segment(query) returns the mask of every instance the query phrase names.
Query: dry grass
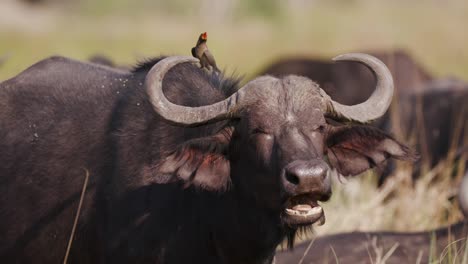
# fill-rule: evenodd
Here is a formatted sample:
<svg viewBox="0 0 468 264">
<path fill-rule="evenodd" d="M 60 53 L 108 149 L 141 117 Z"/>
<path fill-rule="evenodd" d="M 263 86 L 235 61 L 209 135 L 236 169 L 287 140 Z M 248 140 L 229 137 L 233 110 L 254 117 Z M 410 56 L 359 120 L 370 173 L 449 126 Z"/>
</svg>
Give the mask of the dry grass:
<svg viewBox="0 0 468 264">
<path fill-rule="evenodd" d="M 443 250 L 438 256 L 436 252 L 432 252 L 432 256 L 429 263 L 452 264 L 466 264 L 468 260 L 467 258 L 468 252 L 468 237 L 459 240 L 451 241 Z"/>
<path fill-rule="evenodd" d="M 398 247 L 400 243 L 395 243 L 388 251 L 384 251 L 384 249 L 380 246 L 378 246 L 377 239 L 376 237 L 373 237 L 371 241 L 371 245 L 370 249 L 369 246 L 367 249 L 369 253 L 369 257 L 372 264 L 385 264 L 386 262 Z M 375 259 L 372 258 L 372 254 L 370 253 L 371 249 L 374 251 Z"/>
<path fill-rule="evenodd" d="M 462 216 L 458 209 L 456 204 L 451 201 L 457 190 L 459 179 L 453 179 L 444 175 L 444 170 L 453 168 L 443 163 L 435 168 L 415 182 L 414 186 L 407 186 L 407 178 L 411 177 L 410 170 L 400 169 L 391 177 L 381 189 L 376 188 L 375 177 L 370 172 L 360 177 L 349 179 L 344 183 L 335 182 L 334 194 L 331 201 L 323 204 L 324 210 L 328 212 L 326 225 L 314 229 L 318 235 L 360 230 L 370 231 L 385 230 L 408 231 L 418 231 L 432 229 L 459 220 Z"/>
</svg>

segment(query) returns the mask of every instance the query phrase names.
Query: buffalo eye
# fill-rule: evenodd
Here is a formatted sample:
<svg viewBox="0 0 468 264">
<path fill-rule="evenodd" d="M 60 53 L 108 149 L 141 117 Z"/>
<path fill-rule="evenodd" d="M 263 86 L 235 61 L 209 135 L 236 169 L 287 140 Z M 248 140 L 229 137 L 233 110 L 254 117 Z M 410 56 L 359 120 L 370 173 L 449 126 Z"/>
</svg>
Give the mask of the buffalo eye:
<svg viewBox="0 0 468 264">
<path fill-rule="evenodd" d="M 251 141 L 255 142 L 259 142 L 259 141 L 263 142 L 267 142 L 274 138 L 274 136 L 270 133 L 265 130 L 266 129 L 260 128 L 256 128 L 252 130 L 249 137 Z M 267 144 L 269 144 L 268 142 Z"/>
<path fill-rule="evenodd" d="M 319 125 L 316 130 L 321 133 L 325 132 L 326 127 L 324 126 L 326 125 Z"/>
<path fill-rule="evenodd" d="M 254 152 L 250 152 L 257 161 L 265 166 L 269 166 L 270 161 L 274 142 L 274 136 L 271 134 L 260 128 L 256 128 L 251 131 L 249 138 L 249 142 L 248 147 Z"/>
<path fill-rule="evenodd" d="M 251 133 L 253 135 L 264 134 L 268 134 L 270 133 L 266 132 L 266 130 L 262 128 L 257 128 L 253 129 Z"/>
</svg>

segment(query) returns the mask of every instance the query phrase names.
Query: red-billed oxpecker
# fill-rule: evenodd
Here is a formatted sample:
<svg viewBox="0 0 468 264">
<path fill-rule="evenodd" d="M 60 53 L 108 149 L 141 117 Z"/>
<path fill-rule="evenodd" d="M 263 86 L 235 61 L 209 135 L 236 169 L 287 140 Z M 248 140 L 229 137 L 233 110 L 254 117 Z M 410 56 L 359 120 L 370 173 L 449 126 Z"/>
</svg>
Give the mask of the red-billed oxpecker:
<svg viewBox="0 0 468 264">
<path fill-rule="evenodd" d="M 220 72 L 219 68 L 217 67 L 216 62 L 214 57 L 209 50 L 207 46 L 207 33 L 205 32 L 201 34 L 200 34 L 195 47 L 194 46 L 191 50 L 192 55 L 200 60 L 201 68 L 205 68 L 209 70 L 212 68 L 215 72 Z"/>
</svg>

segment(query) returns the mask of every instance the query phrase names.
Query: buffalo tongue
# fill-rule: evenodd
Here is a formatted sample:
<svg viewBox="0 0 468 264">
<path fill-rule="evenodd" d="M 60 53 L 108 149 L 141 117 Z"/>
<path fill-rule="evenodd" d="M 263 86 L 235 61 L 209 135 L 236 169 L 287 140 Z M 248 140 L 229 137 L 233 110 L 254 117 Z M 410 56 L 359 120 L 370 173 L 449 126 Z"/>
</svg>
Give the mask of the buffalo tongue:
<svg viewBox="0 0 468 264">
<path fill-rule="evenodd" d="M 312 208 L 313 207 L 307 204 L 299 204 L 294 206 L 293 205 L 292 209 L 297 211 L 306 213 L 310 211 Z"/>
</svg>

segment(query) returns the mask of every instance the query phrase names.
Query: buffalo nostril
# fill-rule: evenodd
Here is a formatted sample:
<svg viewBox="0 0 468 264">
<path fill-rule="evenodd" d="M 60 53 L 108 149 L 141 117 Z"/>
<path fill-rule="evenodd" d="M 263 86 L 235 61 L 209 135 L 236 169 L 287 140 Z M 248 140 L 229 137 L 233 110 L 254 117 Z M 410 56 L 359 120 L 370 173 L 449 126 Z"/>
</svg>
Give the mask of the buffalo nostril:
<svg viewBox="0 0 468 264">
<path fill-rule="evenodd" d="M 285 175 L 286 180 L 291 183 L 295 185 L 298 185 L 299 183 L 299 177 L 296 175 L 290 172 L 286 172 Z"/>
</svg>

